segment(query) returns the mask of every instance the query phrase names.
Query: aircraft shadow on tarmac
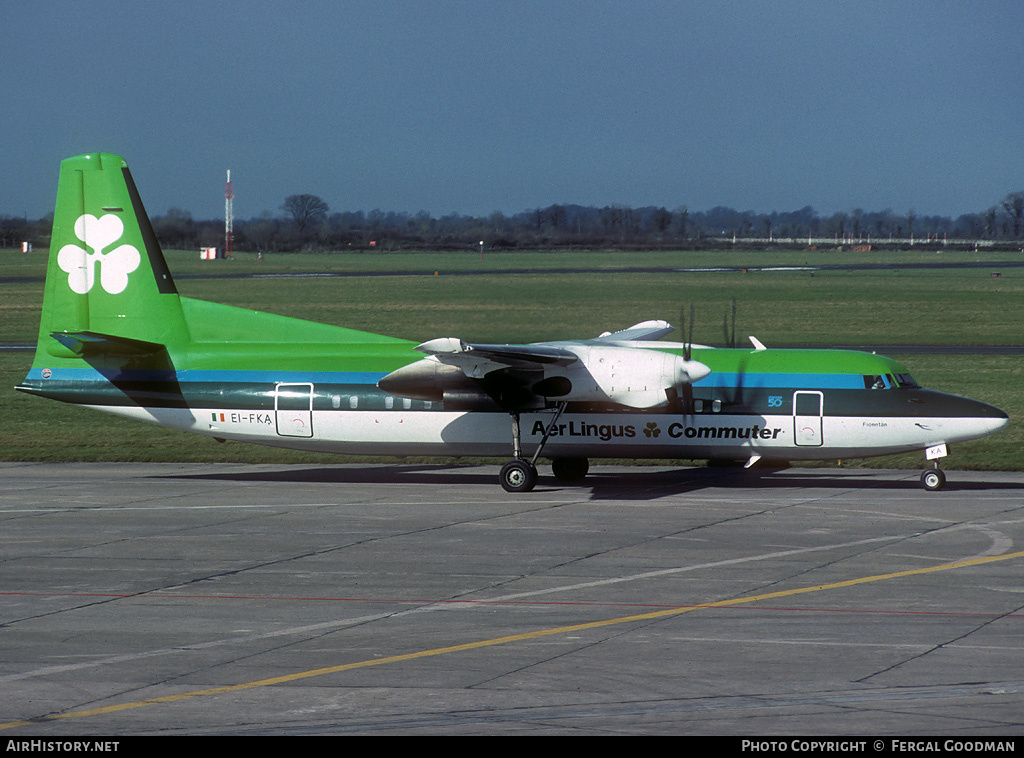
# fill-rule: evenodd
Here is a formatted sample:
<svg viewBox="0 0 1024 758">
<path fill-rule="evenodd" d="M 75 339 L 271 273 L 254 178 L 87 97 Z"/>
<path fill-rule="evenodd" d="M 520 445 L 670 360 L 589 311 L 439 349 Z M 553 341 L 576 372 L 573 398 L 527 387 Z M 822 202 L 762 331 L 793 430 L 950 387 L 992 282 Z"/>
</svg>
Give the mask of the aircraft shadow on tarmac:
<svg viewBox="0 0 1024 758">
<path fill-rule="evenodd" d="M 686 468 L 652 471 L 638 466 L 635 471 L 602 471 L 592 469 L 585 481 L 572 484 L 561 482 L 542 470 L 534 493 L 578 491 L 581 495 L 589 490 L 591 499 L 644 500 L 712 488 L 759 489 L 812 488 L 905 491 L 921 490 L 917 472 L 894 473 L 891 478 L 880 478 L 877 470 L 853 468 L 838 474 L 835 470 L 792 469 Z M 290 467 L 264 470 L 158 475 L 153 478 L 196 479 L 231 481 L 326 484 L 379 484 L 454 485 L 494 485 L 496 494 L 503 494 L 497 484 L 496 472 L 485 467 L 436 464 L 399 465 Z M 971 480 L 971 472 L 959 471 L 948 480 L 943 492 L 1007 490 L 1024 490 L 1024 482 L 988 482 Z"/>
</svg>

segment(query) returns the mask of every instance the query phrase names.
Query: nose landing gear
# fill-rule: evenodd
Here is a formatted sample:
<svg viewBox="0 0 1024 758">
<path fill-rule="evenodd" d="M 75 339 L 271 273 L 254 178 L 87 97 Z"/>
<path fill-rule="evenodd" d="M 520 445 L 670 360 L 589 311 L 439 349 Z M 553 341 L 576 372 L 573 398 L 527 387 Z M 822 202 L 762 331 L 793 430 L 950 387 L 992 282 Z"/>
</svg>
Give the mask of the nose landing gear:
<svg viewBox="0 0 1024 758">
<path fill-rule="evenodd" d="M 922 472 L 920 479 L 922 485 L 925 490 L 932 491 L 937 491 L 942 489 L 947 481 L 944 473 L 941 469 L 937 468 L 929 469 Z"/>
<path fill-rule="evenodd" d="M 944 472 L 939 469 L 939 459 L 948 455 L 949 448 L 944 442 L 930 447 L 925 450 L 927 460 L 933 461 L 933 467 L 922 472 L 920 479 L 923 489 L 930 491 L 937 491 L 942 489 L 947 481 Z"/>
</svg>

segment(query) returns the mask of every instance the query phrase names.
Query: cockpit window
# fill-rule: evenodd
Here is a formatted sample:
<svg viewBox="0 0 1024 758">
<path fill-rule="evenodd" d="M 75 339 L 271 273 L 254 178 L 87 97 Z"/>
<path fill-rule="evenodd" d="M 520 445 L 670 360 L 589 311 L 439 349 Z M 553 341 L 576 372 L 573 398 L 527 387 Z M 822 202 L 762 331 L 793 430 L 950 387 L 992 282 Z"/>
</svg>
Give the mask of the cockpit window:
<svg viewBox="0 0 1024 758">
<path fill-rule="evenodd" d="M 888 386 L 882 375 L 864 375 L 863 377 L 865 389 L 887 389 Z"/>
<path fill-rule="evenodd" d="M 909 373 L 898 373 L 900 374 L 872 375 L 863 375 L 864 389 L 879 390 L 898 388 L 920 388 L 920 386 L 912 377 Z"/>
<path fill-rule="evenodd" d="M 919 388 L 920 386 L 909 373 L 896 374 L 896 379 L 897 385 L 901 388 Z"/>
</svg>

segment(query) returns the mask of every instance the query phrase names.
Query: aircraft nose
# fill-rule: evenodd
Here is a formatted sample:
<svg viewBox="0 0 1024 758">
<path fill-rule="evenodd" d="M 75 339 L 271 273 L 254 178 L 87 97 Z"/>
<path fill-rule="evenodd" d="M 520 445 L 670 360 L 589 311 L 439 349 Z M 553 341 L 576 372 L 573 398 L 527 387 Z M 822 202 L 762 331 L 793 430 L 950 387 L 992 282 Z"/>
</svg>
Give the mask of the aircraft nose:
<svg viewBox="0 0 1024 758">
<path fill-rule="evenodd" d="M 993 415 L 979 419 L 976 423 L 981 429 L 981 435 L 986 436 L 992 434 L 1002 429 L 1007 426 L 1009 420 L 1008 415 L 1000 411 L 1000 415 Z"/>
<path fill-rule="evenodd" d="M 970 399 L 970 403 L 976 417 L 988 419 L 999 423 L 997 428 L 1001 428 L 1007 424 L 1009 419 L 1008 414 L 999 408 L 983 402 Z"/>
<path fill-rule="evenodd" d="M 960 431 L 964 434 L 964 439 L 975 439 L 989 435 L 998 431 L 1008 424 L 1009 418 L 1006 412 L 992 405 L 978 401 L 964 398 L 960 398 L 954 415 L 958 417 Z"/>
<path fill-rule="evenodd" d="M 979 402 L 978 405 L 982 407 L 982 413 L 985 414 L 980 417 L 987 419 L 991 427 L 991 432 L 995 432 L 1007 426 L 1009 419 L 1008 414 L 1000 409 L 994 406 Z"/>
</svg>

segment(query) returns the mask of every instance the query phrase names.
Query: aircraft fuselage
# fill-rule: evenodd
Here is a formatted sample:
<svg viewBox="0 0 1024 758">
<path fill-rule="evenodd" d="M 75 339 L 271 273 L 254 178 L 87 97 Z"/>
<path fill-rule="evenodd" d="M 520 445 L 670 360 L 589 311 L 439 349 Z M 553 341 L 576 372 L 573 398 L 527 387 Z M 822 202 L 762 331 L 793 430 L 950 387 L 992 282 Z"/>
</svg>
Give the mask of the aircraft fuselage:
<svg viewBox="0 0 1024 758">
<path fill-rule="evenodd" d="M 727 350 L 695 350 L 695 357 L 712 367 L 711 375 L 694 384 L 688 408 L 679 399 L 651 409 L 628 409 L 610 404 L 570 403 L 550 431 L 553 408 L 522 413 L 520 422 L 526 455 L 548 433 L 545 457 L 725 459 L 746 460 L 757 454 L 765 459 L 812 460 L 876 456 L 924 449 L 933 445 L 955 443 L 987 435 L 1006 424 L 1006 414 L 988 404 L 916 387 L 900 364 L 875 355 L 845 351 Z M 19 389 L 38 395 L 223 439 L 331 453 L 403 455 L 507 456 L 510 449 L 509 414 L 499 409 L 459 409 L 458 404 L 396 397 L 376 387 L 386 371 L 161 369 L 110 368 L 34 368 Z M 759 370 L 759 364 L 804 367 L 800 372 Z M 811 370 L 814 363 L 835 366 L 839 354 L 845 370 Z M 734 369 L 740 361 L 746 364 L 744 371 L 713 369 Z M 397 354 L 387 362 L 401 363 Z M 862 363 L 864 373 L 852 373 Z"/>
<path fill-rule="evenodd" d="M 674 327 L 656 319 L 590 339 L 517 345 L 474 343 L 443 336 L 422 343 L 180 297 L 125 161 L 113 154 L 91 153 L 62 161 L 37 349 L 30 371 L 19 391 L 222 439 L 323 452 L 392 455 L 514 456 L 501 471 L 501 484 L 510 491 L 529 491 L 537 480 L 535 463 L 541 452 L 553 461 L 556 477 L 580 479 L 590 458 L 735 459 L 752 464 L 760 459 L 802 460 L 862 457 L 924 449 L 930 459 L 945 455 L 948 444 L 984 436 L 1007 424 L 1006 414 L 986 404 L 921 389 L 901 364 L 874 354 L 834 350 L 769 350 L 752 338 L 753 349 L 714 349 L 661 341 Z M 942 486 L 941 476 L 935 481 L 921 481 L 931 490 Z"/>
</svg>

